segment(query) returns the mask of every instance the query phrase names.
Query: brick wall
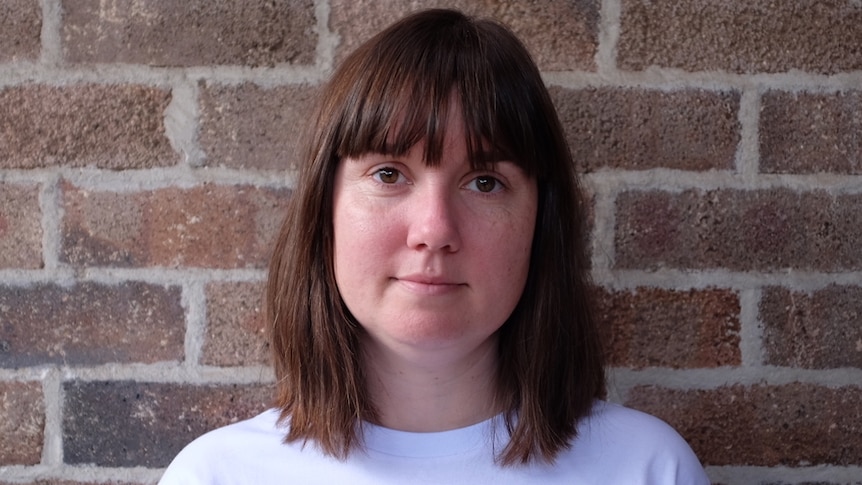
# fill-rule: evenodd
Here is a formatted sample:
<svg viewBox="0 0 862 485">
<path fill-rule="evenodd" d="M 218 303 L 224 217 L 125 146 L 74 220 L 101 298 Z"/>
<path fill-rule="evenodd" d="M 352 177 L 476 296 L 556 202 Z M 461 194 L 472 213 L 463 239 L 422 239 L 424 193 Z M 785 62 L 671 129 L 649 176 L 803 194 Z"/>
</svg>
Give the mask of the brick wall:
<svg viewBox="0 0 862 485">
<path fill-rule="evenodd" d="M 601 316 L 609 336 L 612 398 L 668 419 L 690 441 L 716 484 L 862 484 L 862 3 L 857 1 L 657 0 L 438 1 L 265 0 L 3 0 L 0 15 L 0 484 L 150 484 L 182 445 L 208 429 L 252 415 L 267 405 L 271 378 L 260 320 L 260 291 L 270 244 L 292 186 L 293 153 L 310 99 L 337 61 L 361 40 L 420 4 L 453 6 L 508 22 L 533 52 L 551 89 L 593 201 L 592 261 Z"/>
</svg>

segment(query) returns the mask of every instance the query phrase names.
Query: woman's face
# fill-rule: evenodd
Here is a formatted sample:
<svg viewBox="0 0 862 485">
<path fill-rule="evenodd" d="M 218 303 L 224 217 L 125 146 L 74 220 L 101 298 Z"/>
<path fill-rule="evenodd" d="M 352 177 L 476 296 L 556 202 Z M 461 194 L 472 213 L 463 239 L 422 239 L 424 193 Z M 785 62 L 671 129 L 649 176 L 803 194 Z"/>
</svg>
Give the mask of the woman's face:
<svg viewBox="0 0 862 485">
<path fill-rule="evenodd" d="M 375 153 L 341 161 L 334 183 L 334 252 L 336 280 L 340 294 L 352 314 L 368 333 L 367 345 L 401 354 L 434 351 L 438 356 L 453 352 L 467 355 L 495 342 L 493 336 L 513 311 L 523 291 L 528 272 L 537 207 L 537 183 L 512 162 L 497 162 L 488 170 L 472 170 L 468 156 L 460 108 L 449 115 L 441 163 L 436 167 L 425 166 L 423 141 L 399 158 Z"/>
</svg>

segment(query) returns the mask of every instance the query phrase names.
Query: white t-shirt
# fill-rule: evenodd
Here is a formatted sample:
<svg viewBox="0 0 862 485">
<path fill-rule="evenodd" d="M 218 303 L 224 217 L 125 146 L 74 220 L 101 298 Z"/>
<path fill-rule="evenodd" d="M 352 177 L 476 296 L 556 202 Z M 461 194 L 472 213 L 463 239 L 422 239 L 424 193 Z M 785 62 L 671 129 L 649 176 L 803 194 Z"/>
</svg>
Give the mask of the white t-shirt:
<svg viewBox="0 0 862 485">
<path fill-rule="evenodd" d="M 700 463 L 684 440 L 667 424 L 649 415 L 607 402 L 597 402 L 589 416 L 580 422 L 578 435 L 569 449 L 561 452 L 553 465 L 534 463 L 526 466 L 502 467 L 494 461 L 495 453 L 503 448 L 507 433 L 500 417 L 464 428 L 444 432 L 424 433 L 403 432 L 366 424 L 363 437 L 366 448 L 352 452 L 345 461 L 322 454 L 314 443 L 283 443 L 285 429 L 277 424 L 278 411 L 270 410 L 251 419 L 209 432 L 189 444 L 172 462 L 159 483 L 165 485 L 365 484 L 540 484 L 706 485 L 710 483 Z"/>
</svg>

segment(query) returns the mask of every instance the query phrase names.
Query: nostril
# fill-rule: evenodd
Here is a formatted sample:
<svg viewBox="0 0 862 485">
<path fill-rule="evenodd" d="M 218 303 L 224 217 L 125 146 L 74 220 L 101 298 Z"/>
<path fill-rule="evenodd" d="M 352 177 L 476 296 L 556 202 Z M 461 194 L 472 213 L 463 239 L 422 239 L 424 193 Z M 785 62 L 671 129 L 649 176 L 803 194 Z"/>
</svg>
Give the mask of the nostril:
<svg viewBox="0 0 862 485">
<path fill-rule="evenodd" d="M 432 216 L 414 220 L 409 230 L 407 243 L 411 248 L 434 250 L 441 250 L 449 252 L 457 251 L 460 246 L 460 233 L 457 222 L 450 214 L 442 215 L 438 213 Z"/>
</svg>

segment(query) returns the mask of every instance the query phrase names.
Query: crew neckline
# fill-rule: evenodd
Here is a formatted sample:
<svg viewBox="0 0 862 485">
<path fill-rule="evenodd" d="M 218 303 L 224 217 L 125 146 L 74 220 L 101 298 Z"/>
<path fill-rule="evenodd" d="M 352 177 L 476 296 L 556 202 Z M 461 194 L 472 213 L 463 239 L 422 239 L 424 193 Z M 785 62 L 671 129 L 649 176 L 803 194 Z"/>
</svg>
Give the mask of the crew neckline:
<svg viewBox="0 0 862 485">
<path fill-rule="evenodd" d="M 502 414 L 463 428 L 434 432 L 415 432 L 401 431 L 372 424 L 367 422 L 363 423 L 363 436 L 365 448 L 370 451 L 396 456 L 412 458 L 425 458 L 440 457 L 456 455 L 480 448 L 485 447 L 496 439 L 500 439 L 500 434 L 505 432 Z"/>
</svg>

